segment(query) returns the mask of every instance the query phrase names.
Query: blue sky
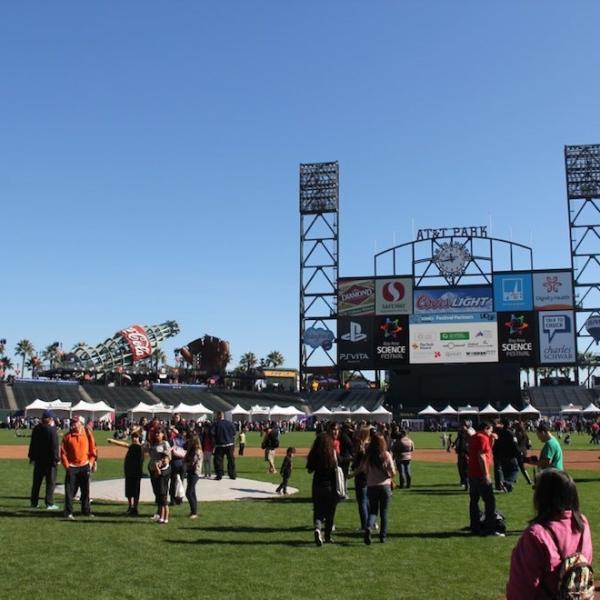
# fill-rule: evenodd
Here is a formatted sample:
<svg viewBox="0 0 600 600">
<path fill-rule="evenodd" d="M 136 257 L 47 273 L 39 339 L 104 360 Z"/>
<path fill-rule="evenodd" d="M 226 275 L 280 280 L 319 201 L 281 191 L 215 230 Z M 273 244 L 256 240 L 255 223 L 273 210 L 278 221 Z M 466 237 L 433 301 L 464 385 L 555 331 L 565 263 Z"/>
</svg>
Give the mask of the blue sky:
<svg viewBox="0 0 600 600">
<path fill-rule="evenodd" d="M 80 340 L 96 344 L 126 325 L 178 320 L 182 333 L 162 347 L 168 351 L 206 333 L 230 340 L 235 364 L 246 350 L 262 356 L 275 349 L 285 354 L 287 367 L 298 367 L 299 240 L 298 163 L 339 160 L 341 176 L 340 275 L 371 274 L 374 252 L 412 239 L 412 222 L 418 228 L 492 223 L 492 235 L 534 246 L 534 268 L 570 267 L 563 145 L 600 142 L 597 24 L 600 19 L 600 5 L 595 1 L 376 1 L 296 2 L 51 2 L 3 3 L 0 7 L 0 179 L 3 255 L 0 332 L 11 351 L 19 339 L 29 338 L 38 349 L 57 340 L 67 349 Z"/>
</svg>

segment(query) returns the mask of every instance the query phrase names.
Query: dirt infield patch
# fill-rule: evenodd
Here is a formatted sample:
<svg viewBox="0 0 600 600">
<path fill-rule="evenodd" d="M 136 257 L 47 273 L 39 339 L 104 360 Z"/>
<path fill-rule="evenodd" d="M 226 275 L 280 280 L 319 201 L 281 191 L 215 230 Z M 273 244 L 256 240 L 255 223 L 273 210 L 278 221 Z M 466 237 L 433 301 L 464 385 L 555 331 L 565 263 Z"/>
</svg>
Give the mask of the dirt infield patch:
<svg viewBox="0 0 600 600">
<path fill-rule="evenodd" d="M 568 470 L 581 470 L 600 471 L 600 457 L 596 451 L 576 450 L 564 450 L 565 465 Z M 441 449 L 422 449 L 414 452 L 413 460 L 417 461 L 439 463 L 456 463 L 456 454 L 449 453 Z M 0 459 L 27 459 L 28 445 L 0 445 Z M 98 450 L 100 459 L 116 459 L 123 458 L 126 453 L 126 448 L 115 446 L 100 446 Z M 246 448 L 243 456 L 255 458 L 264 456 L 264 451 L 258 448 Z M 308 448 L 297 448 L 297 456 L 302 457 L 308 455 Z M 281 457 L 285 456 L 285 448 L 279 448 L 276 452 L 277 456 Z"/>
</svg>

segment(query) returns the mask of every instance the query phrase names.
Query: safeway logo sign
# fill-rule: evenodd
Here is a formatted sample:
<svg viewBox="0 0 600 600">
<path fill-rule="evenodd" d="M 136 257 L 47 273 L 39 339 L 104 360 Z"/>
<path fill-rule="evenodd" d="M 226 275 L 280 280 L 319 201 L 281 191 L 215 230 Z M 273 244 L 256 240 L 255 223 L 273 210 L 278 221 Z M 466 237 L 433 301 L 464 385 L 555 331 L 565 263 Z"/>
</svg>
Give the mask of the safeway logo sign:
<svg viewBox="0 0 600 600">
<path fill-rule="evenodd" d="M 412 311 L 412 298 L 413 294 L 412 279 L 408 278 L 388 278 L 376 280 L 376 315 L 389 315 L 410 314 Z"/>
</svg>

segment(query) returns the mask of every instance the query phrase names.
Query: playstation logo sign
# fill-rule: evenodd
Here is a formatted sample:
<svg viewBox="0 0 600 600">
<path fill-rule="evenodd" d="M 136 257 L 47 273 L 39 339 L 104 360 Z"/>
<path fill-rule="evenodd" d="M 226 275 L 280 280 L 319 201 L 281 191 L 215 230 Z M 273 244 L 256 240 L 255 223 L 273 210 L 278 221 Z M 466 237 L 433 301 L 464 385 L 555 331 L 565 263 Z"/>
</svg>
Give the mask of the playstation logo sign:
<svg viewBox="0 0 600 600">
<path fill-rule="evenodd" d="M 357 322 L 351 321 L 350 324 L 350 331 L 340 337 L 344 340 L 352 342 L 359 342 L 363 341 L 367 338 L 367 334 L 363 333 L 361 325 Z"/>
</svg>

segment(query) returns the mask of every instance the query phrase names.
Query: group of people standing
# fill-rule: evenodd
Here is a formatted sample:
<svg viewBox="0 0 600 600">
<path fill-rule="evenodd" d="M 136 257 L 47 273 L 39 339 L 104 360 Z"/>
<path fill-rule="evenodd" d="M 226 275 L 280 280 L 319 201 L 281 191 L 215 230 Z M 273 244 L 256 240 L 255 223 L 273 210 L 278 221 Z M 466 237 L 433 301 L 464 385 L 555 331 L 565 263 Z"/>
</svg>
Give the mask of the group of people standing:
<svg viewBox="0 0 600 600">
<path fill-rule="evenodd" d="M 379 515 L 379 541 L 385 543 L 388 533 L 388 512 L 398 466 L 402 474 L 400 487 L 410 487 L 411 482 L 410 465 L 414 444 L 403 430 L 395 429 L 390 436 L 369 426 L 364 425 L 355 430 L 347 423 L 340 425 L 334 422 L 324 431 L 318 432 L 307 458 L 306 469 L 313 475 L 312 488 L 314 539 L 317 546 L 327 543 L 333 543 L 332 535 L 337 504 L 341 500 L 348 498 L 345 485 L 340 485 L 339 479 L 354 478 L 357 507 L 364 544 L 372 544 L 372 532 L 376 530 L 376 520 Z M 390 451 L 390 446 L 395 456 Z"/>
</svg>

